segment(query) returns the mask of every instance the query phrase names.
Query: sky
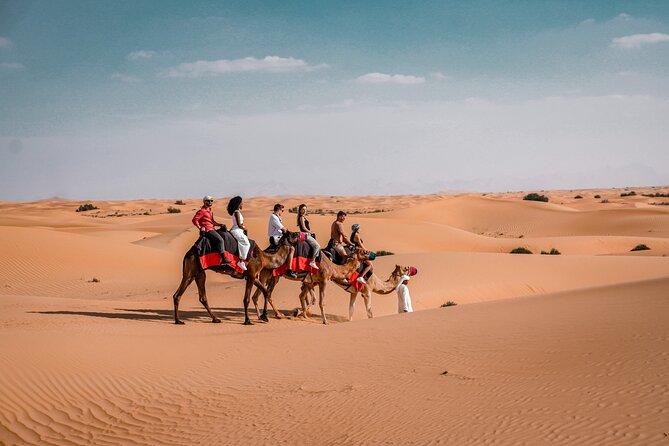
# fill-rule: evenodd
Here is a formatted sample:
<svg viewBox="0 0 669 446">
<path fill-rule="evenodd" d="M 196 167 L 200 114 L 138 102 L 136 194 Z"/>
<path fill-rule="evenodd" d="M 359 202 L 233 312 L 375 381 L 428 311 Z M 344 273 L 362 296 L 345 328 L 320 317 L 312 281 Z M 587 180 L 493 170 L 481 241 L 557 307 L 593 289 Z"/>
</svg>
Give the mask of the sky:
<svg viewBox="0 0 669 446">
<path fill-rule="evenodd" d="M 464 191 L 475 192 L 669 185 L 669 1 L 564 0 L 484 1 L 296 1 L 0 0 L 0 201 L 27 201 L 56 197 L 79 199 L 122 199 L 315 194 L 338 195 L 380 195 Z"/>
</svg>

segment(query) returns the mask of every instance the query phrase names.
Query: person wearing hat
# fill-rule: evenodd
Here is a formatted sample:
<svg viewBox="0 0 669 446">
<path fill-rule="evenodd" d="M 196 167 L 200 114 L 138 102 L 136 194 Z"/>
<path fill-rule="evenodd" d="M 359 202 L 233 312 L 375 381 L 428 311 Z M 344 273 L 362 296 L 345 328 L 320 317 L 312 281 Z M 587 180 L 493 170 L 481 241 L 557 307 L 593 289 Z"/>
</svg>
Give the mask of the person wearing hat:
<svg viewBox="0 0 669 446">
<path fill-rule="evenodd" d="M 242 197 L 236 196 L 231 198 L 228 204 L 227 209 L 228 213 L 233 217 L 233 225 L 230 232 L 238 242 L 239 255 L 239 259 L 237 266 L 244 271 L 248 270 L 244 261 L 247 260 L 250 244 L 248 237 L 246 235 L 246 229 L 243 223 L 244 221 L 241 211 L 243 207 Z"/>
<path fill-rule="evenodd" d="M 364 277 L 370 270 L 372 266 L 371 260 L 374 260 L 376 256 L 374 252 L 369 252 L 364 245 L 362 240 L 360 236 L 360 224 L 353 224 L 351 228 L 352 230 L 350 240 L 355 247 L 360 247 L 365 251 L 369 253 L 363 263 L 365 267 L 357 279 L 357 281 L 363 284 L 366 284 L 366 281 Z"/>
<path fill-rule="evenodd" d="M 203 206 L 196 213 L 191 222 L 199 229 L 201 235 L 207 234 L 207 236 L 218 244 L 222 260 L 222 264 L 229 264 L 230 262 L 226 260 L 224 255 L 225 249 L 225 245 L 223 237 L 215 230 L 215 226 L 222 226 L 221 224 L 215 221 L 212 208 L 214 199 L 208 195 L 203 198 Z"/>
<path fill-rule="evenodd" d="M 410 295 L 408 287 L 408 283 L 410 279 L 410 275 L 403 275 L 400 279 L 399 283 L 396 288 L 398 296 L 398 313 L 413 312 L 412 304 Z"/>
</svg>

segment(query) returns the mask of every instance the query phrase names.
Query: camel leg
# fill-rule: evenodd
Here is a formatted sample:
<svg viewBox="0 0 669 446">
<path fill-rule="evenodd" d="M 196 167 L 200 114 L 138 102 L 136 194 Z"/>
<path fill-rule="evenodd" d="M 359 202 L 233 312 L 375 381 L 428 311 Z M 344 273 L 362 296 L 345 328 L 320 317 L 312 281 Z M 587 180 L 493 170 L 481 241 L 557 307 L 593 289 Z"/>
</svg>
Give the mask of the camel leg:
<svg viewBox="0 0 669 446">
<path fill-rule="evenodd" d="M 245 318 L 244 325 L 251 325 L 253 324 L 250 320 L 248 316 L 248 306 L 249 306 L 251 290 L 254 284 L 255 278 L 247 276 L 246 281 L 245 292 L 243 300 L 244 308 L 244 312 Z"/>
<path fill-rule="evenodd" d="M 305 319 L 309 319 L 309 317 L 307 313 L 307 295 L 310 291 L 308 287 L 304 282 L 301 287 L 301 289 L 299 297 L 302 309 L 302 317 Z"/>
<path fill-rule="evenodd" d="M 184 271 L 183 277 L 181 282 L 177 290 L 173 295 L 175 324 L 183 325 L 185 323 L 180 320 L 178 314 L 178 310 L 180 299 L 183 294 L 187 288 L 194 279 L 193 274 L 189 271 Z"/>
<path fill-rule="evenodd" d="M 205 285 L 206 279 L 206 273 L 201 270 L 195 278 L 196 283 L 198 290 L 199 295 L 199 299 L 201 303 L 205 308 L 209 314 L 212 319 L 212 323 L 219 323 L 222 321 L 216 317 L 212 312 L 207 301 Z"/>
<path fill-rule="evenodd" d="M 273 292 L 273 291 L 279 280 L 279 277 L 272 277 L 268 283 L 267 287 L 268 289 L 268 299 L 269 303 L 274 311 L 277 319 L 284 319 L 285 317 L 276 307 L 273 302 L 272 296 Z"/>
<path fill-rule="evenodd" d="M 325 291 L 326 283 L 324 282 L 320 284 L 319 285 L 319 304 L 322 315 L 322 319 L 323 323 L 327 325 L 328 323 L 325 312 L 324 305 Z"/>
<path fill-rule="evenodd" d="M 252 299 L 257 314 L 258 320 L 261 317 L 258 304 L 258 299 L 260 292 L 262 291 L 258 288 L 257 287 L 253 294 Z"/>
<path fill-rule="evenodd" d="M 349 312 L 349 321 L 352 321 L 354 312 L 355 304 L 357 297 L 357 292 L 353 287 L 353 291 L 350 293 Z"/>
<path fill-rule="evenodd" d="M 362 293 L 363 298 L 365 302 L 365 305 L 368 318 L 373 318 L 371 300 L 371 293 L 368 288 L 365 288 Z"/>
<path fill-rule="evenodd" d="M 257 278 L 255 278 L 253 284 L 263 293 L 264 299 L 264 305 L 262 314 L 259 317 L 260 320 L 267 322 L 269 322 L 267 315 L 267 305 L 270 298 L 268 290 L 266 286 Z"/>
</svg>

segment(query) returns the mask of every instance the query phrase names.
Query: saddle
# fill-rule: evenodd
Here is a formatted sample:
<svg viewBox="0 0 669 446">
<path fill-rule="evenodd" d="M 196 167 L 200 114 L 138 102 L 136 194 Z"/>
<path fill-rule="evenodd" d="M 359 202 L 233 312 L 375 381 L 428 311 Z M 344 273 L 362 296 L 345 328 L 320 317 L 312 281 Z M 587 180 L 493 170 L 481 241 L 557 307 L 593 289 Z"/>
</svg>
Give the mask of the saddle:
<svg viewBox="0 0 669 446">
<path fill-rule="evenodd" d="M 309 266 L 309 264 L 314 256 L 314 249 L 306 242 L 299 241 L 296 246 L 293 261 L 290 269 L 299 274 L 300 272 L 313 273 L 317 273 L 317 271 Z M 288 269 L 287 263 L 285 263 L 281 266 L 273 270 L 273 276 L 283 275 Z M 320 254 L 314 259 L 317 266 L 320 266 L 321 254 Z"/>
<path fill-rule="evenodd" d="M 220 248 L 218 240 L 205 232 L 198 239 L 194 245 L 199 257 L 202 268 L 205 269 L 215 266 L 219 266 L 223 260 L 220 254 Z M 220 229 L 216 231 L 223 237 L 225 246 L 225 259 L 230 262 L 229 267 L 239 272 L 244 272 L 237 265 L 240 259 L 238 242 L 231 233 L 224 229 Z M 253 258 L 253 252 L 255 245 L 255 240 L 250 240 L 249 258 Z"/>
<path fill-rule="evenodd" d="M 327 246 L 321 250 L 322 254 L 326 255 L 334 264 L 342 266 L 346 261 L 352 254 L 352 250 L 347 246 L 345 246 L 345 250 L 347 254 L 347 257 L 343 258 L 341 256 L 334 248 L 334 243 L 331 238 Z"/>
</svg>

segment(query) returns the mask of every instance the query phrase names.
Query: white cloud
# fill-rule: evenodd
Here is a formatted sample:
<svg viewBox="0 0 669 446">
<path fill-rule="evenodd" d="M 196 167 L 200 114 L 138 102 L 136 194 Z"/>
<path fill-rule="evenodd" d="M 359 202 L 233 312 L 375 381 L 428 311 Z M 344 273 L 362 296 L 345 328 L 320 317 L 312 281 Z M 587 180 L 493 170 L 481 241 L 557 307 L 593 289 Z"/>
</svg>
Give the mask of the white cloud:
<svg viewBox="0 0 669 446">
<path fill-rule="evenodd" d="M 157 53 L 155 51 L 145 50 L 137 50 L 139 51 L 134 51 L 128 54 L 126 58 L 129 60 L 150 59 L 154 57 Z"/>
<path fill-rule="evenodd" d="M 16 62 L 3 62 L 1 63 L 0 64 L 0 69 L 3 70 L 21 70 L 26 68 L 23 64 Z"/>
<path fill-rule="evenodd" d="M 622 21 L 628 21 L 632 19 L 633 17 L 629 14 L 625 13 L 621 13 L 615 18 Z"/>
<path fill-rule="evenodd" d="M 139 78 L 135 76 L 120 74 L 122 73 L 113 73 L 110 77 L 110 79 L 126 83 L 138 83 L 143 81 Z"/>
<path fill-rule="evenodd" d="M 406 75 L 396 74 L 392 75 L 376 72 L 368 73 L 357 78 L 356 81 L 359 83 L 372 84 L 383 83 L 406 84 L 420 84 L 425 82 L 425 78 L 411 75 Z"/>
<path fill-rule="evenodd" d="M 433 78 L 439 80 L 444 80 L 448 79 L 448 77 L 442 73 L 440 72 L 431 72 L 430 75 Z"/>
<path fill-rule="evenodd" d="M 591 18 L 589 18 L 584 20 L 579 24 L 582 26 L 594 24 L 596 22 L 595 19 Z"/>
<path fill-rule="evenodd" d="M 204 60 L 188 63 L 184 63 L 170 69 L 165 74 L 169 77 L 186 77 L 195 78 L 205 76 L 211 76 L 239 72 L 269 72 L 273 73 L 292 72 L 307 72 L 329 67 L 325 64 L 315 65 L 311 65 L 301 59 L 296 59 L 292 57 L 266 56 L 265 58 L 259 59 L 252 57 L 247 57 L 242 59 L 230 60 L 225 59 L 209 61 Z"/>
<path fill-rule="evenodd" d="M 13 47 L 13 45 L 12 41 L 6 38 L 2 37 L 0 37 L 0 48 L 3 49 L 7 49 Z"/>
<path fill-rule="evenodd" d="M 631 49 L 638 48 L 644 45 L 655 44 L 663 42 L 669 42 L 669 35 L 662 33 L 652 33 L 648 34 L 637 34 L 620 37 L 612 39 L 611 47 L 618 48 Z"/>
</svg>

